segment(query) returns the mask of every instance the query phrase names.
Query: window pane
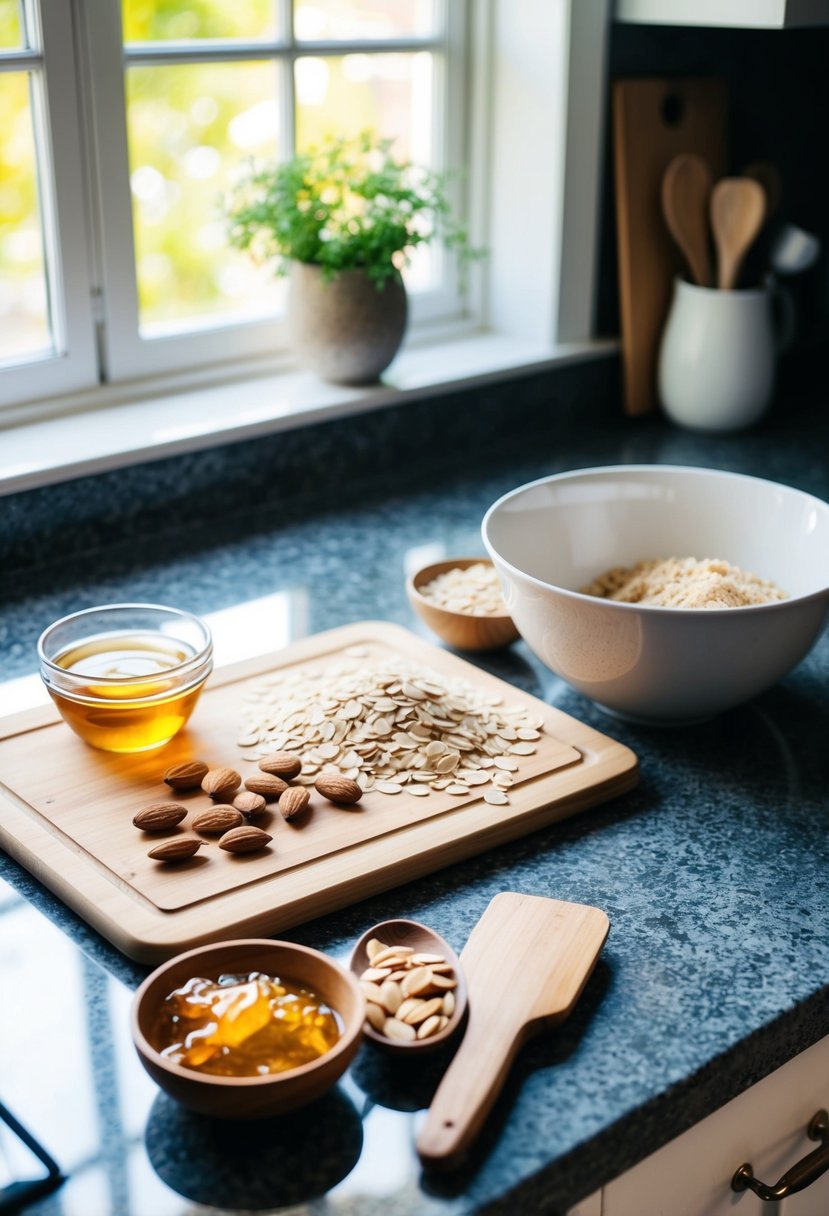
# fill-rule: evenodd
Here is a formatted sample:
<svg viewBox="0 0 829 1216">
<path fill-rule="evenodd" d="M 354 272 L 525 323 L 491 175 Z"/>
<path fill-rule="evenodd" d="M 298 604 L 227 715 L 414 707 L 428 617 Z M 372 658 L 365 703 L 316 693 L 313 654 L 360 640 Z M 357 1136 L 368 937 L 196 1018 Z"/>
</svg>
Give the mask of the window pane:
<svg viewBox="0 0 829 1216">
<path fill-rule="evenodd" d="M 19 0 L 0 0 L 0 48 L 7 49 L 18 49 L 22 47 L 22 26 Z"/>
<path fill-rule="evenodd" d="M 24 73 L 0 73 L 0 358 L 17 360 L 52 348 L 49 318 L 45 262 L 38 193 L 35 146 L 28 75 Z"/>
<path fill-rule="evenodd" d="M 252 157 L 259 161 L 277 159 L 279 126 L 277 78 L 280 64 L 250 62 L 238 64 L 186 64 L 131 68 L 127 74 L 128 131 L 141 331 L 159 324 L 181 328 L 187 319 L 236 318 L 273 312 L 281 299 L 280 284 L 229 246 L 220 198 L 232 182 L 234 171 Z"/>
<path fill-rule="evenodd" d="M 317 144 L 332 134 L 356 135 L 367 128 L 394 140 L 394 155 L 429 165 L 433 164 L 433 55 L 427 52 L 387 54 L 351 54 L 340 57 L 305 56 L 297 59 L 295 72 L 297 144 L 301 150 Z"/>
<path fill-rule="evenodd" d="M 124 42 L 138 42 L 195 39 L 274 39 L 277 33 L 277 0 L 162 0 L 121 0 Z"/>
<path fill-rule="evenodd" d="M 436 0 L 297 0 L 295 7 L 295 36 L 301 40 L 392 38 L 406 36 L 429 36 L 436 32 Z"/>
</svg>

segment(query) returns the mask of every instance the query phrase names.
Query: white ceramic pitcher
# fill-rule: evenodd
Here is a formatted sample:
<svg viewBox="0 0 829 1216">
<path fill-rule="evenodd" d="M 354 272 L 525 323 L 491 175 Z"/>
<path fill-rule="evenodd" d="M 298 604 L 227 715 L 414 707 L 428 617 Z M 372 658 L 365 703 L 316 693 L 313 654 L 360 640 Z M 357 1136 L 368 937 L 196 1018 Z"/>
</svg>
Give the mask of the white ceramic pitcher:
<svg viewBox="0 0 829 1216">
<path fill-rule="evenodd" d="M 794 323 L 789 298 L 771 283 L 757 288 L 741 290 L 708 289 L 677 279 L 660 349 L 658 365 L 658 392 L 665 414 L 678 425 L 699 431 L 720 432 L 743 430 L 758 421 L 768 408 L 773 392 L 777 354 L 789 340 Z"/>
</svg>

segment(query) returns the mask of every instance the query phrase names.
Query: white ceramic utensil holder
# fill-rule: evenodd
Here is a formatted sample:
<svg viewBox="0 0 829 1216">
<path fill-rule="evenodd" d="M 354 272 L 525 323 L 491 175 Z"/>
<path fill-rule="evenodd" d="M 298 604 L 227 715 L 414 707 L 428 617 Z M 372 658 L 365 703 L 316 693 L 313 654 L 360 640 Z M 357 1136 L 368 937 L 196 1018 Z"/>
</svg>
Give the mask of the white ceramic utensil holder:
<svg viewBox="0 0 829 1216">
<path fill-rule="evenodd" d="M 677 278 L 660 349 L 658 365 L 658 388 L 663 411 L 674 423 L 689 429 L 711 432 L 742 431 L 757 422 L 767 410 L 773 393 L 777 354 L 791 336 L 792 320 L 787 297 L 771 284 L 744 290 L 722 290 L 700 287 Z"/>
</svg>

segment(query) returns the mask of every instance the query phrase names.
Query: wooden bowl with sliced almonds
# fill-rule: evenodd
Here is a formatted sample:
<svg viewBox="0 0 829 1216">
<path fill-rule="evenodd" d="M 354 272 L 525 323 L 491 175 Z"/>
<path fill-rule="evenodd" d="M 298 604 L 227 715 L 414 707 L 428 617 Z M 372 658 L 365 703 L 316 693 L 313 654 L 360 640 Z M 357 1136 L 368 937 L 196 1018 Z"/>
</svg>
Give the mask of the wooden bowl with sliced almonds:
<svg viewBox="0 0 829 1216">
<path fill-rule="evenodd" d="M 367 1004 L 363 1036 L 384 1050 L 402 1055 L 435 1050 L 453 1037 L 464 1023 L 467 1009 L 467 989 L 459 958 L 441 936 L 417 921 L 398 919 L 381 922 L 365 932 L 353 949 L 349 966 L 361 985 Z"/>
<path fill-rule="evenodd" d="M 517 640 L 520 635 L 504 605 L 494 564 L 488 557 L 459 557 L 427 565 L 412 574 L 407 581 L 407 593 L 411 606 L 432 632 L 457 650 L 484 651 L 499 649 Z"/>
</svg>

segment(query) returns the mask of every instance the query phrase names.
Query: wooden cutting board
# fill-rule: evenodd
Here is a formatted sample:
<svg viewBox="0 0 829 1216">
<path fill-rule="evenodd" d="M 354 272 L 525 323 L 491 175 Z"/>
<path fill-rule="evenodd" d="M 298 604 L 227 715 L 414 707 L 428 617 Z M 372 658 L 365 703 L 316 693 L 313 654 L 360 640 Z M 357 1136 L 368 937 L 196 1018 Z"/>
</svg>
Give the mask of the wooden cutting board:
<svg viewBox="0 0 829 1216">
<path fill-rule="evenodd" d="M 680 153 L 697 153 L 707 161 L 715 180 L 726 171 L 727 90 L 722 79 L 685 78 L 624 78 L 613 82 L 612 97 L 617 248 L 623 365 L 623 388 L 625 411 L 633 416 L 650 412 L 657 405 L 656 370 L 659 345 L 670 302 L 675 275 L 683 273 L 682 261 L 663 219 L 661 205 L 661 181 L 669 162 Z"/>
<path fill-rule="evenodd" d="M 281 651 L 214 672 L 186 729 L 161 751 L 130 756 L 113 755 L 85 746 L 50 707 L 0 721 L 0 845 L 123 952 L 141 962 L 155 962 L 202 943 L 239 936 L 270 935 L 539 828 L 633 787 L 637 779 L 637 760 L 629 749 L 403 628 L 381 622 L 364 622 L 307 638 Z M 161 777 L 170 764 L 192 758 L 237 769 L 245 777 L 259 770 L 236 743 L 246 697 L 268 674 L 326 669 L 333 664 L 388 661 L 395 656 L 534 712 L 544 721 L 536 754 L 522 758 L 508 806 L 491 806 L 474 790 L 462 798 L 433 790 L 427 797 L 366 793 L 357 808 L 338 808 L 312 793 L 312 811 L 293 824 L 269 810 L 261 823 L 274 838 L 265 852 L 235 857 L 208 843 L 193 859 L 175 866 L 161 866 L 146 855 L 156 841 L 135 829 L 131 818 L 142 806 L 171 796 Z M 211 804 L 201 791 L 174 797 L 196 812 Z"/>
</svg>

